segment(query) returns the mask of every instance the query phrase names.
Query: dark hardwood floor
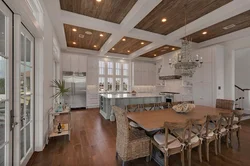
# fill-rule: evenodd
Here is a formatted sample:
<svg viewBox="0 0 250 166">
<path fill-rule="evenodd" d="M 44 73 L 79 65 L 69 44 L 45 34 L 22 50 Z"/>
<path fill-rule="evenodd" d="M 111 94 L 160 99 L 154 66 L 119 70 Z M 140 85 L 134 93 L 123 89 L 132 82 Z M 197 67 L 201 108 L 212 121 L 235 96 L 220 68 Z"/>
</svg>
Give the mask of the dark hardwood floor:
<svg viewBox="0 0 250 166">
<path fill-rule="evenodd" d="M 106 121 L 102 118 L 97 109 L 90 109 L 92 110 L 76 111 L 72 111 L 72 124 L 73 122 L 71 139 L 70 143 L 67 137 L 60 137 L 51 139 L 43 152 L 35 152 L 29 162 L 27 166 L 112 166 L 121 165 L 121 161 L 117 161 L 115 155 L 116 126 L 115 122 Z M 192 166 L 250 166 L 250 120 L 243 121 L 241 133 L 241 148 L 238 148 L 235 136 L 233 138 L 233 148 L 226 149 L 225 143 L 222 146 L 222 154 L 215 156 L 213 145 L 210 145 L 210 162 L 203 161 L 203 163 L 200 163 L 198 157 L 198 152 L 196 149 L 192 151 Z M 147 163 L 144 158 L 129 162 L 128 165 L 135 166 L 156 166 L 157 164 L 153 161 Z M 176 166 L 181 164 L 179 155 L 174 155 L 170 157 L 170 166 Z M 204 151 L 203 147 L 203 160 L 205 160 Z"/>
</svg>

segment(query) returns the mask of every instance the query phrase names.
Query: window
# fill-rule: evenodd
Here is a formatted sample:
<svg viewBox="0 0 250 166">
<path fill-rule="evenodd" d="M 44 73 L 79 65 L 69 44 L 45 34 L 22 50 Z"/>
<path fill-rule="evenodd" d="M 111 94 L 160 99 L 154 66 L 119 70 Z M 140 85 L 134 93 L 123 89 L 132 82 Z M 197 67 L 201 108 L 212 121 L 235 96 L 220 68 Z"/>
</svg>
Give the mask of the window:
<svg viewBox="0 0 250 166">
<path fill-rule="evenodd" d="M 121 91 L 121 78 L 116 78 L 116 80 L 115 91 Z"/>
<path fill-rule="evenodd" d="M 128 78 L 123 78 L 123 91 L 128 91 Z"/>
<path fill-rule="evenodd" d="M 108 91 L 112 91 L 113 85 L 113 78 L 108 78 L 107 85 L 108 85 L 107 90 Z"/>
<path fill-rule="evenodd" d="M 105 75 L 105 62 L 103 61 L 99 61 L 99 75 Z"/>
<path fill-rule="evenodd" d="M 128 70 L 128 64 L 126 63 L 124 64 L 123 65 L 123 74 L 124 76 L 128 76 L 128 75 L 129 71 L 128 73 L 129 68 Z"/>
<path fill-rule="evenodd" d="M 115 66 L 116 70 L 116 75 L 119 76 L 121 75 L 121 63 L 116 63 L 116 68 Z"/>
<path fill-rule="evenodd" d="M 113 62 L 107 62 L 108 70 L 108 75 L 113 75 Z"/>
<path fill-rule="evenodd" d="M 103 77 L 99 77 L 99 91 L 104 91 L 105 85 L 105 78 Z"/>
<path fill-rule="evenodd" d="M 120 61 L 117 61 L 109 59 L 108 61 L 106 60 L 99 60 L 99 83 L 98 87 L 99 91 L 113 91 L 118 92 L 125 91 L 129 91 L 129 70 L 129 63 L 124 63 Z"/>
</svg>

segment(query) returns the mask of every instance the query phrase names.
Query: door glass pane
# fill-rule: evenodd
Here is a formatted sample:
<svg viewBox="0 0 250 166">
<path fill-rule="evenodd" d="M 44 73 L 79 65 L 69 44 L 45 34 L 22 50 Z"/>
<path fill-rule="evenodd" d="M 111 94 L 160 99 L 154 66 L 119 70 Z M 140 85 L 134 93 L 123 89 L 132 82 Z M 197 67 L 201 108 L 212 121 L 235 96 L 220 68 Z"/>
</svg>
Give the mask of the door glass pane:
<svg viewBox="0 0 250 166">
<path fill-rule="evenodd" d="M 32 65 L 31 62 L 31 42 L 27 37 L 26 40 L 26 64 L 31 66 Z"/>
<path fill-rule="evenodd" d="M 21 64 L 20 67 L 20 93 L 21 95 L 25 95 L 24 81 L 25 79 L 24 80 L 25 75 L 24 70 L 25 72 L 25 66 Z"/>
<path fill-rule="evenodd" d="M 21 64 L 25 62 L 25 38 L 23 34 L 21 34 Z"/>
<path fill-rule="evenodd" d="M 4 146 L 1 150 L 0 148 L 0 166 L 4 166 L 5 158 L 5 148 Z"/>
<path fill-rule="evenodd" d="M 6 79 L 6 74 L 7 60 L 4 58 L 0 56 L 0 100 L 6 99 L 6 85 L 5 87 L 6 83 L 6 81 L 5 77 Z"/>
<path fill-rule="evenodd" d="M 26 106 L 26 124 L 30 121 L 31 113 L 31 96 L 26 96 L 25 98 L 26 100 L 26 104 L 25 102 Z"/>
<path fill-rule="evenodd" d="M 107 88 L 108 91 L 112 91 L 113 83 L 113 78 L 108 78 L 107 82 L 108 86 L 108 90 Z"/>
<path fill-rule="evenodd" d="M 5 27 L 5 16 L 0 10 L 0 55 L 5 55 L 5 44 L 6 40 L 5 37 L 6 39 L 6 35 L 5 32 L 6 34 Z"/>
<path fill-rule="evenodd" d="M 25 66 L 25 69 L 26 73 L 25 71 L 26 85 L 26 90 L 25 88 L 26 92 L 26 95 L 30 95 L 31 91 L 31 68 L 27 66 Z"/>
<path fill-rule="evenodd" d="M 31 141 L 30 143 L 30 124 L 28 124 L 26 128 L 26 153 L 27 153 L 31 146 L 30 145 Z"/>
<path fill-rule="evenodd" d="M 20 158 L 21 160 L 24 156 L 24 145 L 25 147 L 24 140 L 25 140 L 24 135 L 24 129 L 22 129 L 20 133 Z"/>
<path fill-rule="evenodd" d="M 121 78 L 116 78 L 116 82 L 115 91 L 120 91 L 121 89 Z"/>
<path fill-rule="evenodd" d="M 25 123 L 24 119 L 25 117 L 25 111 L 24 113 L 25 109 L 24 111 L 25 107 L 25 96 L 21 96 L 20 99 L 20 123 L 21 127 L 20 125 L 21 129 L 24 125 Z"/>
<path fill-rule="evenodd" d="M 7 102 L 0 102 L 0 145 L 2 145 L 5 141 L 5 134 L 6 136 L 5 129 L 5 115 Z"/>
</svg>

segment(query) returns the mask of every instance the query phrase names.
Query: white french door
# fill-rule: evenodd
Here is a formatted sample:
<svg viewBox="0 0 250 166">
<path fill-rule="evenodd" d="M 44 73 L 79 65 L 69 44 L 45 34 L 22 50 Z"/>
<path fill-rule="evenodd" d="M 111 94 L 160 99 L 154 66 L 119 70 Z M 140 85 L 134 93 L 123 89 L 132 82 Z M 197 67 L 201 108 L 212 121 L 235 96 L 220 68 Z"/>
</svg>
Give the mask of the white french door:
<svg viewBox="0 0 250 166">
<path fill-rule="evenodd" d="M 12 134 L 10 120 L 11 113 L 12 107 L 12 13 L 2 1 L 0 1 L 0 166 L 8 166 L 12 165 Z"/>
<path fill-rule="evenodd" d="M 34 82 L 33 78 L 34 74 L 34 38 L 19 21 L 20 25 L 15 28 L 19 29 L 19 34 L 15 33 L 15 35 L 21 35 L 15 38 L 19 40 L 19 41 L 15 43 L 20 45 L 14 48 L 18 51 L 17 57 L 15 57 L 15 76 L 16 74 L 15 83 L 17 88 L 15 92 L 15 117 L 17 124 L 15 128 L 14 139 L 14 165 L 18 165 L 25 166 L 34 152 L 33 142 L 34 128 L 34 122 L 33 118 L 34 108 Z M 19 23 L 16 20 L 15 18 L 15 23 Z"/>
</svg>

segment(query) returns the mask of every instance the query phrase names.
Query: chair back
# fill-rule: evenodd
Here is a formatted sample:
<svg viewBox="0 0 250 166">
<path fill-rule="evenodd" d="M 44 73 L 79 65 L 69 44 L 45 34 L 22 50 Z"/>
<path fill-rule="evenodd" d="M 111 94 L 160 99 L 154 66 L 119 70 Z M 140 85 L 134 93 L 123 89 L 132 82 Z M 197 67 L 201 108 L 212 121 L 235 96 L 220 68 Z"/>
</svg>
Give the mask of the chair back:
<svg viewBox="0 0 250 166">
<path fill-rule="evenodd" d="M 127 105 L 126 107 L 126 111 L 129 112 L 140 112 L 140 105 L 138 104 L 133 104 L 131 105 Z"/>
<path fill-rule="evenodd" d="M 240 125 L 242 118 L 244 114 L 244 111 L 242 110 L 233 110 L 233 116 L 231 120 L 231 125 L 236 125 L 234 124 L 239 125 Z"/>
<path fill-rule="evenodd" d="M 143 104 L 143 111 L 150 111 L 155 110 L 155 104 L 153 103 L 149 103 L 151 104 Z"/>
<path fill-rule="evenodd" d="M 159 110 L 171 108 L 170 107 L 171 104 L 168 102 L 163 102 L 161 103 L 156 103 L 155 108 L 155 110 Z"/>
<path fill-rule="evenodd" d="M 119 146 L 127 143 L 129 139 L 129 124 L 127 116 L 127 112 L 123 109 L 116 106 L 112 106 L 112 108 L 114 112 L 116 119 L 117 130 L 117 134 L 116 145 L 120 144 L 119 145 Z"/>
<path fill-rule="evenodd" d="M 209 135 L 209 133 L 214 132 L 216 134 L 218 133 L 220 122 L 221 124 L 221 115 L 209 115 L 208 117 L 207 115 L 206 130 L 206 137 L 210 136 Z M 209 126 L 209 124 L 213 125 L 214 126 Z"/>
<path fill-rule="evenodd" d="M 186 140 L 187 141 L 189 142 L 191 139 L 190 125 L 190 121 L 186 121 L 184 122 L 177 122 L 179 123 L 171 122 L 166 122 L 164 123 L 165 131 L 165 148 L 168 149 L 168 145 L 174 142 L 178 139 L 181 143 L 183 145 L 184 145 Z M 168 140 L 169 133 L 172 133 L 176 138 L 171 141 Z M 188 139 L 187 139 L 186 135 L 187 136 L 188 134 Z"/>
<path fill-rule="evenodd" d="M 220 108 L 224 109 L 233 110 L 234 101 L 233 100 L 221 99 L 216 99 L 216 108 Z"/>
<path fill-rule="evenodd" d="M 197 136 L 200 138 L 203 136 L 203 131 L 205 130 L 207 122 L 207 116 L 205 116 L 201 119 L 193 119 L 191 120 L 192 126 L 192 130 L 194 133 L 191 137 L 191 139 Z"/>
<path fill-rule="evenodd" d="M 232 120 L 234 117 L 234 113 L 232 112 L 228 113 L 220 113 L 221 117 L 220 123 L 219 126 L 219 131 L 224 127 L 227 129 L 229 129 L 232 124 Z"/>
</svg>

